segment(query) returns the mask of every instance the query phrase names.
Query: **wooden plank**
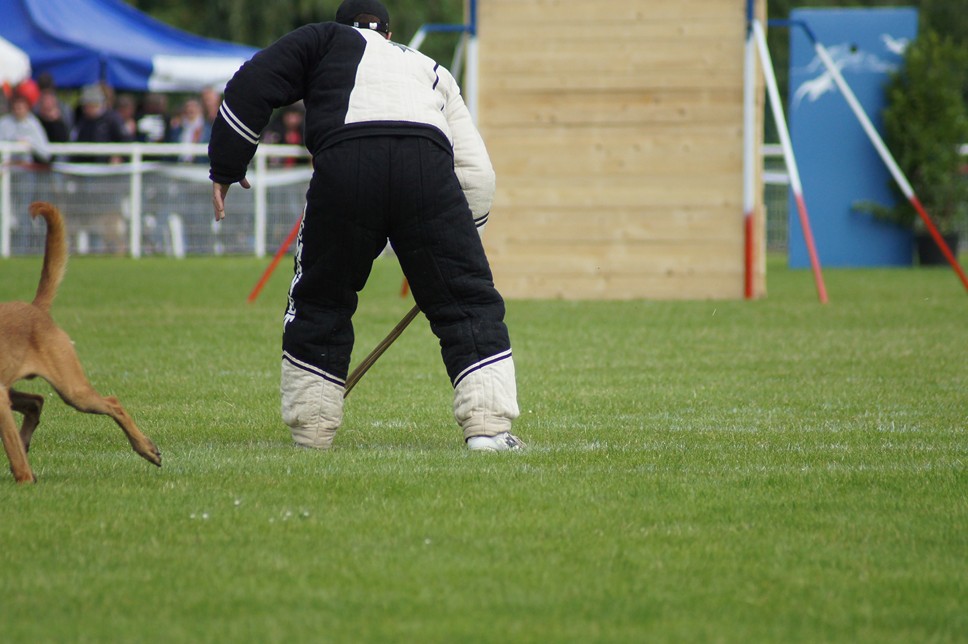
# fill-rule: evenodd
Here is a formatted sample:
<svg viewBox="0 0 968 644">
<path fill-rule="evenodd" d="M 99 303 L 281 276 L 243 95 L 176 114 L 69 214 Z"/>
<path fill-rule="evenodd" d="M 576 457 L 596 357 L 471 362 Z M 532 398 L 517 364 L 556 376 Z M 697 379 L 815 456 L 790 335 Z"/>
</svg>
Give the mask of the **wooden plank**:
<svg viewBox="0 0 968 644">
<path fill-rule="evenodd" d="M 601 71 L 605 68 L 622 72 L 647 73 L 661 67 L 686 68 L 696 67 L 701 68 L 742 69 L 744 45 L 742 38 L 736 38 L 735 42 L 707 39 L 696 41 L 672 41 L 655 43 L 645 49 L 641 43 L 632 41 L 615 42 L 606 34 L 600 34 L 599 39 L 580 41 L 529 41 L 521 42 L 510 40 L 493 42 L 481 48 L 481 65 L 494 66 L 515 73 L 534 71 L 539 73 L 566 64 L 569 70 L 584 70 Z"/>
<path fill-rule="evenodd" d="M 735 258 L 729 256 L 725 262 L 691 263 L 682 259 L 654 257 L 651 262 L 634 265 L 621 266 L 616 264 L 606 265 L 596 264 L 592 261 L 583 261 L 570 265 L 552 257 L 546 262 L 540 265 L 526 265 L 512 257 L 495 254 L 490 257 L 492 271 L 496 278 L 505 279 L 509 276 L 517 276 L 542 279 L 550 281 L 560 279 L 566 282 L 584 278 L 605 278 L 614 279 L 631 278 L 639 280 L 654 279 L 658 277 L 704 275 L 710 276 L 722 273 L 741 276 L 744 272 L 742 246 L 734 249 Z"/>
<path fill-rule="evenodd" d="M 576 246 L 527 247 L 527 254 L 539 261 L 528 262 L 520 252 L 501 253 L 499 249 L 488 249 L 496 282 L 506 296 L 519 297 L 558 297 L 566 293 L 576 297 L 575 286 L 583 281 L 593 282 L 607 288 L 599 295 L 611 298 L 623 296 L 614 290 L 615 285 L 624 283 L 623 294 L 632 297 L 653 297 L 657 295 L 656 285 L 671 280 L 679 282 L 680 297 L 708 297 L 722 291 L 722 283 L 730 285 L 723 297 L 738 297 L 742 295 L 743 255 L 741 238 L 731 244 L 692 242 L 688 240 L 673 243 L 640 245 L 634 254 L 623 254 L 622 246 L 604 247 L 591 254 Z M 525 289 L 508 291 L 507 282 L 526 283 Z M 696 288 L 704 289 L 703 283 L 718 283 L 714 289 L 697 293 Z"/>
<path fill-rule="evenodd" d="M 506 297 L 628 298 L 739 298 L 743 296 L 742 131 L 743 48 L 745 37 L 745 4 L 732 0 L 683 0 L 677 3 L 647 3 L 640 0 L 527 0 L 490 0 L 479 5 L 480 67 L 479 122 L 498 175 L 498 188 L 485 240 L 497 283 Z"/>
<path fill-rule="evenodd" d="M 560 126 L 608 124 L 631 125 L 652 123 L 671 124 L 734 124 L 742 120 L 742 100 L 740 88 L 714 88 L 705 90 L 680 90 L 629 92 L 607 91 L 587 92 L 536 91 L 517 94 L 512 101 L 505 94 L 491 93 L 479 99 L 479 109 L 486 112 L 488 127 L 527 126 Z"/>
<path fill-rule="evenodd" d="M 735 218 L 742 223 L 743 213 L 726 207 L 714 208 L 683 206 L 667 208 L 640 206 L 608 209 L 576 207 L 539 207 L 527 209 L 528 216 L 525 224 L 544 225 L 576 225 L 584 221 L 597 221 L 607 219 L 608 224 L 618 226 L 634 224 L 643 220 L 670 221 L 680 222 L 683 226 L 697 224 L 707 219 L 719 220 Z M 495 226 L 518 228 L 523 222 L 501 211 L 493 210 L 486 233 L 489 238 L 496 229 Z"/>
<path fill-rule="evenodd" d="M 501 178 L 495 198 L 495 208 L 511 206 L 522 208 L 537 206 L 595 207 L 602 208 L 630 208 L 645 204 L 662 208 L 686 206 L 697 207 L 736 206 L 742 202 L 742 182 L 737 174 L 706 175 L 699 173 L 686 175 L 672 173 L 668 175 L 647 177 L 603 175 L 590 177 L 535 178 L 512 175 Z"/>
<path fill-rule="evenodd" d="M 513 176 L 580 177 L 597 174 L 633 175 L 641 179 L 672 174 L 685 174 L 699 177 L 708 174 L 734 174 L 742 171 L 742 143 L 732 137 L 710 137 L 705 147 L 672 140 L 661 142 L 639 140 L 646 138 L 634 132 L 627 132 L 626 140 L 614 143 L 602 138 L 590 142 L 580 141 L 556 140 L 550 143 L 540 137 L 516 139 L 510 134 L 495 132 L 485 137 L 499 181 Z"/>
<path fill-rule="evenodd" d="M 711 144 L 722 145 L 721 149 L 707 155 L 699 148 L 673 142 L 657 146 L 627 147 L 614 146 L 590 149 L 583 146 L 565 144 L 534 147 L 515 143 L 509 139 L 494 136 L 489 138 L 490 157 L 501 181 L 521 176 L 529 180 L 543 180 L 549 178 L 579 178 L 591 175 L 632 175 L 640 179 L 676 174 L 700 177 L 706 174 L 734 173 L 741 171 L 742 160 L 741 151 L 731 139 L 722 141 L 710 140 Z"/>
<path fill-rule="evenodd" d="M 600 41 L 604 32 L 612 44 L 632 42 L 651 47 L 662 46 L 667 43 L 714 41 L 730 40 L 737 37 L 742 45 L 745 40 L 745 22 L 725 22 L 718 20 L 683 19 L 682 15 L 662 17 L 639 21 L 631 21 L 617 28 L 613 23 L 592 29 L 586 22 L 570 21 L 557 23 L 553 30 L 543 30 L 537 35 L 534 25 L 528 22 L 510 20 L 503 16 L 491 23 L 479 23 L 480 45 L 489 49 L 497 43 L 530 43 L 546 41 L 575 43 L 582 46 L 589 41 Z"/>
<path fill-rule="evenodd" d="M 658 300 L 693 300 L 697 299 L 716 300 L 739 299 L 743 297 L 743 276 L 741 271 L 706 273 L 631 275 L 561 275 L 554 276 L 523 274 L 496 270 L 495 283 L 505 298 L 510 299 L 623 300 L 653 299 Z"/>
<path fill-rule="evenodd" d="M 714 149 L 718 146 L 730 147 L 742 145 L 742 128 L 739 124 L 725 125 L 685 124 L 678 126 L 660 123 L 644 123 L 629 127 L 553 127 L 498 127 L 482 124 L 482 130 L 485 141 L 489 148 L 505 150 L 523 150 L 539 156 L 548 156 L 566 153 L 583 154 L 593 154 L 658 155 L 668 157 L 693 158 L 708 154 L 715 156 L 727 151 Z"/>
<path fill-rule="evenodd" d="M 494 92 L 565 91 L 649 91 L 693 89 L 699 91 L 735 88 L 742 79 L 741 69 L 737 67 L 729 73 L 720 67 L 711 67 L 704 69 L 674 69 L 670 68 L 643 70 L 639 73 L 634 71 L 590 70 L 574 73 L 567 69 L 549 70 L 542 72 L 510 74 L 498 69 L 490 69 L 482 64 L 480 86 L 483 95 Z"/>
<path fill-rule="evenodd" d="M 487 0 L 479 3 L 479 18 L 482 28 L 491 24 L 531 24 L 538 36 L 553 25 L 579 22 L 587 26 L 604 26 L 619 30 L 626 24 L 649 21 L 687 18 L 697 21 L 727 21 L 745 25 L 745 4 L 736 0 L 680 0 L 674 3 L 644 2 L 640 0 L 611 0 L 607 3 L 569 0 Z"/>
<path fill-rule="evenodd" d="M 608 65 L 621 68 L 628 65 L 670 64 L 683 61 L 687 64 L 725 63 L 727 58 L 739 57 L 742 63 L 743 39 L 738 37 L 734 43 L 723 39 L 679 40 L 651 43 L 647 49 L 634 40 L 615 41 L 600 32 L 598 39 L 578 41 L 574 40 L 554 40 L 518 42 L 510 39 L 490 42 L 482 48 L 482 52 L 487 54 L 487 60 L 481 60 L 482 64 L 503 66 L 508 65 L 530 66 L 539 63 L 579 65 Z M 514 47 L 501 47 L 512 43 Z"/>
<path fill-rule="evenodd" d="M 675 159 L 664 159 L 658 156 L 650 158 L 583 158 L 569 153 L 562 156 L 529 156 L 522 154 L 517 160 L 509 161 L 505 155 L 492 155 L 492 161 L 499 177 L 500 189 L 533 185 L 540 185 L 555 188 L 560 184 L 581 184 L 581 189 L 611 190 L 611 185 L 601 183 L 600 178 L 630 178 L 639 183 L 663 183 L 667 188 L 688 186 L 697 182 L 723 180 L 722 186 L 735 179 L 742 170 L 742 159 L 711 159 L 702 157 Z"/>
<path fill-rule="evenodd" d="M 745 41 L 745 29 L 739 29 L 716 22 L 689 22 L 677 21 L 659 22 L 660 21 L 636 23 L 622 29 L 596 29 L 577 22 L 561 24 L 554 28 L 554 34 L 544 34 L 541 39 L 536 39 L 533 28 L 517 23 L 503 24 L 490 31 L 481 41 L 481 46 L 490 50 L 511 44 L 538 49 L 545 47 L 549 43 L 553 46 L 570 45 L 575 48 L 583 49 L 604 44 L 611 47 L 635 44 L 648 47 L 680 46 L 685 42 L 694 42 L 701 47 L 716 45 L 735 46 L 734 40 L 738 40 L 741 48 Z"/>
<path fill-rule="evenodd" d="M 564 92 L 557 90 L 534 90 L 521 93 L 512 104 L 501 96 L 482 96 L 479 100 L 480 109 L 486 112 L 498 124 L 503 124 L 503 119 L 517 124 L 550 123 L 558 124 L 583 122 L 595 117 L 608 116 L 626 122 L 665 120 L 681 120 L 692 117 L 706 118 L 705 110 L 696 116 L 693 112 L 710 109 L 709 118 L 719 121 L 727 112 L 732 118 L 732 111 L 742 107 L 742 89 L 717 87 L 700 91 L 677 89 L 625 92 L 614 90 Z M 522 113 L 535 116 L 523 119 Z M 504 115 L 514 115 L 510 119 Z"/>
<path fill-rule="evenodd" d="M 729 229 L 723 228 L 720 235 L 706 239 L 648 239 L 614 240 L 573 239 L 557 240 L 549 238 L 525 239 L 521 236 L 503 237 L 499 235 L 487 241 L 496 253 L 526 251 L 527 255 L 521 254 L 522 261 L 536 259 L 535 264 L 558 270 L 571 265 L 573 271 L 585 266 L 591 266 L 621 271 L 633 267 L 682 262 L 691 265 L 714 265 L 723 259 L 730 261 L 734 249 L 729 246 L 741 246 L 742 236 L 742 226 L 732 225 Z"/>
<path fill-rule="evenodd" d="M 734 241 L 743 233 L 743 217 L 741 211 L 722 208 L 644 208 L 640 210 L 622 209 L 607 210 L 597 209 L 530 209 L 524 219 L 516 213 L 502 213 L 494 215 L 487 231 L 486 242 L 492 245 L 582 243 L 609 244 L 681 241 L 685 239 Z"/>
</svg>

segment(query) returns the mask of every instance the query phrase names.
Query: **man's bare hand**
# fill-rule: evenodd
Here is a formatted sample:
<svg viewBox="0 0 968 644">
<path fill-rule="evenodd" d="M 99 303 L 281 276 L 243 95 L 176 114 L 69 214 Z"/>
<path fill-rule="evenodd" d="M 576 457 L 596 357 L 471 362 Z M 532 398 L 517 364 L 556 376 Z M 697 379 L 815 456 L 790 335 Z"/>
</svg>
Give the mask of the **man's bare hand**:
<svg viewBox="0 0 968 644">
<path fill-rule="evenodd" d="M 214 209 L 215 221 L 218 222 L 224 219 L 226 215 L 225 210 L 224 201 L 231 184 L 224 184 L 213 182 L 213 195 L 212 200 Z M 249 189 L 251 184 L 244 178 L 238 183 L 242 188 Z"/>
</svg>

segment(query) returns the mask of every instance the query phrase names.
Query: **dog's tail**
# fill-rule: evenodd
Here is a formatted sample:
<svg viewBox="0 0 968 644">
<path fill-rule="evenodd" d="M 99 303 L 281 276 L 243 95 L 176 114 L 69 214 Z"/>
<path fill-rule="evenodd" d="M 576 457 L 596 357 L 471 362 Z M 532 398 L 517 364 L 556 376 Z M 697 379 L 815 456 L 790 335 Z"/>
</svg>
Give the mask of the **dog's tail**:
<svg viewBox="0 0 968 644">
<path fill-rule="evenodd" d="M 62 216 L 57 208 L 47 202 L 33 202 L 30 207 L 30 213 L 32 217 L 42 216 L 46 221 L 47 231 L 45 253 L 41 277 L 33 304 L 44 310 L 49 310 L 58 288 L 65 274 L 68 254 L 65 228 Z"/>
</svg>

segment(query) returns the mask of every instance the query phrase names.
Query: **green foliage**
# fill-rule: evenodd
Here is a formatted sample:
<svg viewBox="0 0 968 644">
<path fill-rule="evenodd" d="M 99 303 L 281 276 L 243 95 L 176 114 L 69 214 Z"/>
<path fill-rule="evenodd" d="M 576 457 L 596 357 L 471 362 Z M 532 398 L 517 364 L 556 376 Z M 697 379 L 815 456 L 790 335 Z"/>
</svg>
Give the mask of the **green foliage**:
<svg viewBox="0 0 968 644">
<path fill-rule="evenodd" d="M 935 32 L 944 39 L 950 41 L 956 47 L 962 50 L 968 50 L 968 13 L 963 0 L 920 0 L 920 18 L 922 30 Z M 968 73 L 964 73 L 962 81 L 962 98 L 968 105 Z"/>
<path fill-rule="evenodd" d="M 189 2 L 185 0 L 127 0 L 132 5 L 157 19 L 182 29 L 208 37 L 249 44 L 258 47 L 267 46 L 286 33 L 305 24 L 331 20 L 342 0 L 209 0 L 205 2 Z M 426 23 L 463 23 L 463 0 L 383 0 L 390 12 L 393 39 L 404 44 L 408 43 L 420 26 Z M 435 35 L 428 39 L 422 50 L 446 66 L 450 65 L 456 40 L 455 36 Z"/>
<path fill-rule="evenodd" d="M 968 109 L 962 95 L 968 76 L 968 51 L 950 38 L 941 36 L 930 28 L 922 31 L 918 38 L 905 52 L 904 65 L 892 78 L 886 89 L 887 106 L 883 115 L 885 140 L 930 215 L 943 233 L 954 230 L 959 219 L 968 212 L 968 177 L 962 173 L 963 161 L 959 151 L 960 145 L 968 142 Z M 905 199 L 901 198 L 894 208 L 874 211 L 906 226 L 920 227 L 921 222 L 914 209 Z"/>
<path fill-rule="evenodd" d="M 451 390 L 427 322 L 420 317 L 353 390 L 333 452 L 294 449 L 279 418 L 280 326 L 290 271 L 279 269 L 255 305 L 244 300 L 267 262 L 249 258 L 145 259 L 74 258 L 52 313 L 73 338 L 91 381 L 105 394 L 116 394 L 165 455 L 160 470 L 137 458 L 110 419 L 80 414 L 60 402 L 40 380 L 23 386 L 50 396 L 30 456 L 41 482 L 17 488 L 4 467 L 0 485 L 0 617 L 4 643 L 49 642 L 893 642 L 960 641 L 968 631 L 966 541 L 968 338 L 965 295 L 951 272 L 926 270 L 833 270 L 825 272 L 832 303 L 819 306 L 808 274 L 770 262 L 770 297 L 758 302 L 508 302 L 522 412 L 517 431 L 532 447 L 521 454 L 469 454 L 450 413 Z M 360 300 L 355 358 L 365 355 L 407 310 L 395 261 L 379 261 Z M 0 300 L 30 297 L 37 283 L 39 258 L 0 261 Z"/>
</svg>

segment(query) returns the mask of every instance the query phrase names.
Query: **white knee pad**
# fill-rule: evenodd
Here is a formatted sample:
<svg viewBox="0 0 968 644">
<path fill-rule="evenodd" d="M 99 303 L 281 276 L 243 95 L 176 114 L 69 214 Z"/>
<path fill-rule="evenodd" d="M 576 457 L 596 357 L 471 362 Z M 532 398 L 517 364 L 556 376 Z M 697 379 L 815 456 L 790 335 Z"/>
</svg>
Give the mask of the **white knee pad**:
<svg viewBox="0 0 968 644">
<path fill-rule="evenodd" d="M 343 385 L 326 378 L 321 371 L 287 356 L 282 359 L 281 382 L 281 409 L 283 422 L 290 428 L 293 439 L 298 446 L 317 449 L 329 449 L 343 416 Z"/>
<path fill-rule="evenodd" d="M 454 415 L 463 432 L 465 440 L 474 436 L 491 436 L 510 431 L 512 421 L 520 415 L 517 400 L 514 364 L 509 350 L 506 357 L 494 356 L 469 367 L 458 377 L 454 395 Z"/>
</svg>

